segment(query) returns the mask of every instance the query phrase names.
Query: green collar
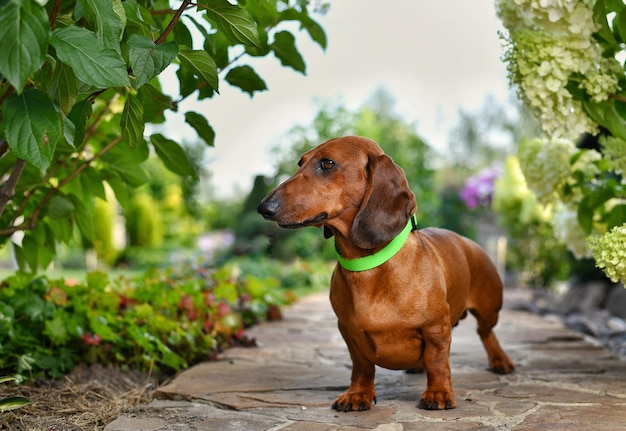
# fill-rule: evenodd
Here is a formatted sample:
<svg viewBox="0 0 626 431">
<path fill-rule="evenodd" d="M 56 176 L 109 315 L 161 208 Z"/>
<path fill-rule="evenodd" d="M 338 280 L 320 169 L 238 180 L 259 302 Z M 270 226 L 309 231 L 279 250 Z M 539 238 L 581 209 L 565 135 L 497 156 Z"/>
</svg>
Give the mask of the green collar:
<svg viewBox="0 0 626 431">
<path fill-rule="evenodd" d="M 354 259 L 344 259 L 337 250 L 337 256 L 339 264 L 346 270 L 354 272 L 366 271 L 377 267 L 383 264 L 389 260 L 402 248 L 412 231 L 417 229 L 415 216 L 411 216 L 405 228 L 383 248 L 374 254 Z"/>
</svg>

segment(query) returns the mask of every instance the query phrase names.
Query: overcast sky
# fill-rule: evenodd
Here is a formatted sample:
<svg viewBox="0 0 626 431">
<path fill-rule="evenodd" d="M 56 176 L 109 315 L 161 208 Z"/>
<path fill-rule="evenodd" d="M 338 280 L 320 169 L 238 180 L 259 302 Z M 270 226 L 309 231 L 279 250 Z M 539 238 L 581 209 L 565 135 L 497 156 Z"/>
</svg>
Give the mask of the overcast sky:
<svg viewBox="0 0 626 431">
<path fill-rule="evenodd" d="M 252 65 L 265 81 L 270 90 L 251 97 L 222 81 L 219 96 L 200 102 L 184 102 L 179 111 L 196 110 L 206 115 L 216 132 L 216 147 L 208 150 L 208 164 L 213 176 L 212 182 L 219 196 L 231 196 L 237 192 L 248 192 L 255 174 L 274 174 L 276 168 L 270 157 L 270 150 L 295 124 L 310 125 L 317 108 L 313 100 L 341 98 L 349 108 L 356 109 L 362 106 L 377 88 L 384 87 L 396 100 L 395 111 L 408 122 L 417 124 L 417 133 L 433 146 L 441 149 L 446 143 L 450 129 L 455 125 L 458 109 L 477 110 L 490 94 L 501 100 L 507 100 L 508 90 L 505 67 L 501 60 L 500 23 L 495 15 L 494 0 L 397 0 L 390 2 L 367 0 L 332 0 L 329 14 L 317 19 L 327 32 L 328 46 L 325 52 L 304 32 L 297 35 L 297 45 L 307 64 L 307 76 L 283 67 L 273 54 L 261 60 L 242 62 Z M 195 139 L 195 132 L 176 121 L 168 136 L 178 141 Z"/>
</svg>

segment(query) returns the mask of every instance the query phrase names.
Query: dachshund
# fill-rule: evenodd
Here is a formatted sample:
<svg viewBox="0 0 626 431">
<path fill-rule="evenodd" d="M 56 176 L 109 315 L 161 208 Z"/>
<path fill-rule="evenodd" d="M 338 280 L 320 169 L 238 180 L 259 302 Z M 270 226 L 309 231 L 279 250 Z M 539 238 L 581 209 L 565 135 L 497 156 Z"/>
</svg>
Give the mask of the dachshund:
<svg viewBox="0 0 626 431">
<path fill-rule="evenodd" d="M 427 386 L 418 404 L 419 408 L 431 410 L 455 408 L 449 361 L 452 327 L 469 312 L 477 318 L 477 331 L 487 353 L 490 371 L 506 375 L 514 370 L 514 364 L 502 349 L 492 329 L 496 325 L 502 304 L 502 282 L 491 260 L 478 244 L 451 231 L 438 228 L 417 229 L 414 222 L 417 205 L 402 169 L 372 140 L 357 135 L 331 139 L 301 156 L 296 173 L 268 194 L 256 209 L 265 219 L 276 222 L 280 227 L 292 229 L 308 226 L 324 227 L 325 237 L 334 236 L 339 261 L 332 274 L 329 298 L 338 320 L 338 328 L 348 348 L 352 363 L 351 383 L 347 391 L 337 397 L 332 408 L 338 411 L 368 410 L 376 400 L 374 382 L 376 365 L 389 369 L 426 372 Z"/>
</svg>

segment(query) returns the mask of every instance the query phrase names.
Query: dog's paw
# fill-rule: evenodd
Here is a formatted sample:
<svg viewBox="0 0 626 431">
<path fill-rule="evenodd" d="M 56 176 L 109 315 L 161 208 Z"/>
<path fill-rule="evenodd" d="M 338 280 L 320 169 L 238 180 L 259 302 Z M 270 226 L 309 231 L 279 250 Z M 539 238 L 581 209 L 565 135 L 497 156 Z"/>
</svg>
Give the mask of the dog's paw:
<svg viewBox="0 0 626 431">
<path fill-rule="evenodd" d="M 456 405 L 452 391 L 432 391 L 428 390 L 423 393 L 421 398 L 418 404 L 418 408 L 428 410 L 433 410 L 454 409 Z"/>
<path fill-rule="evenodd" d="M 354 411 L 362 411 L 369 410 L 372 406 L 372 404 L 376 404 L 376 396 L 374 390 L 366 390 L 354 391 L 348 390 L 348 391 L 340 395 L 335 401 L 332 406 L 332 409 L 345 412 Z"/>
<path fill-rule="evenodd" d="M 515 370 L 515 366 L 511 360 L 505 355 L 505 356 L 494 359 L 490 361 L 490 371 L 491 371 L 497 374 L 503 375 L 511 373 Z"/>
</svg>

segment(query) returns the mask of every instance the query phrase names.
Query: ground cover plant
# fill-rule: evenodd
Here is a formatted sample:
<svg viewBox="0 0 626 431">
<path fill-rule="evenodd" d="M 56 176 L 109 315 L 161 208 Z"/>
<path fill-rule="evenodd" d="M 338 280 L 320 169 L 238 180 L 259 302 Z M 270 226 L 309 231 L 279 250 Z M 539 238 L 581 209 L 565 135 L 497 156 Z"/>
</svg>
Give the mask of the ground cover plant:
<svg viewBox="0 0 626 431">
<path fill-rule="evenodd" d="M 0 290 L 0 373 L 28 377 L 60 377 L 69 372 L 79 363 L 114 365 L 142 370 L 160 370 L 170 374 L 200 361 L 214 358 L 220 350 L 230 345 L 250 342 L 243 335 L 244 328 L 257 322 L 280 317 L 280 307 L 293 299 L 288 292 L 279 288 L 279 279 L 272 277 L 260 278 L 250 274 L 243 275 L 235 266 L 212 267 L 198 264 L 185 264 L 175 268 L 153 269 L 141 277 L 112 279 L 104 272 L 92 272 L 85 282 L 60 279 L 55 280 L 19 273 L 3 281 Z"/>
</svg>

